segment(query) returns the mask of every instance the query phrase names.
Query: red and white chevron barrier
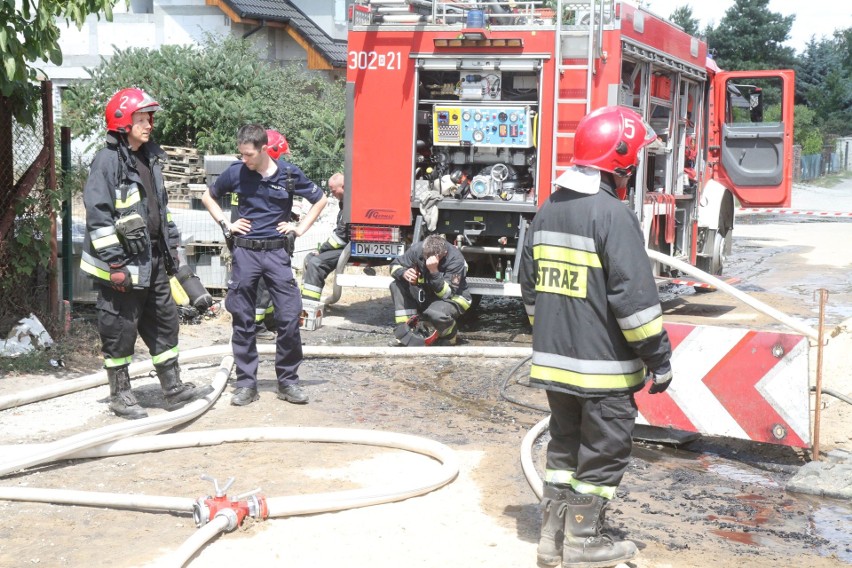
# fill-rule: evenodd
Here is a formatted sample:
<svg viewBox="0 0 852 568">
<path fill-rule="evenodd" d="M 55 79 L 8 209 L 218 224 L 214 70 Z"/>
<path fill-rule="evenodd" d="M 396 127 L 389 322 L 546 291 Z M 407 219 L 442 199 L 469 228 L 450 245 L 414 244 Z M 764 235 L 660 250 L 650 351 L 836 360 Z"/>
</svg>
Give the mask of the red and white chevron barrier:
<svg viewBox="0 0 852 568">
<path fill-rule="evenodd" d="M 852 212 L 826 211 L 805 210 L 785 208 L 737 208 L 734 212 L 738 215 L 758 214 L 787 215 L 796 215 L 817 217 L 840 218 L 847 217 L 852 218 Z"/>
<path fill-rule="evenodd" d="M 646 388 L 635 395 L 640 415 L 636 423 L 671 428 L 713 436 L 722 436 L 803 448 L 811 446 L 809 402 L 808 340 L 800 335 L 729 328 L 666 323 L 665 327 L 673 346 L 672 363 L 674 378 L 669 388 L 663 393 L 649 395 Z"/>
</svg>

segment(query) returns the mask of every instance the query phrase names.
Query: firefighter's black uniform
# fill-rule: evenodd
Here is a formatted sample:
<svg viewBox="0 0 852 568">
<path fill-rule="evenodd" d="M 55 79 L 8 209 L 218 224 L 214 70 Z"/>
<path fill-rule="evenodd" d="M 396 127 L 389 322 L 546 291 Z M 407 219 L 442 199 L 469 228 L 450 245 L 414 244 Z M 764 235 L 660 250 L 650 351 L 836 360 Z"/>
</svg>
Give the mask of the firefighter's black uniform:
<svg viewBox="0 0 852 568">
<path fill-rule="evenodd" d="M 98 322 L 106 368 L 121 367 L 130 364 L 138 331 L 149 350 L 155 365 L 162 366 L 177 360 L 179 327 L 177 308 L 171 296 L 169 275 L 177 272 L 173 254 L 180 242 L 180 235 L 168 209 L 168 199 L 162 176 L 162 162 L 165 158 L 165 152 L 154 142 L 147 142 L 132 154 L 127 145 L 118 141 L 115 133 L 108 132 L 106 146 L 95 154 L 84 191 L 87 228 L 81 260 L 81 270 L 90 275 L 99 286 L 97 302 Z M 116 229 L 116 220 L 138 214 L 147 224 L 149 246 L 141 254 L 131 255 L 123 247 Z M 115 291 L 110 284 L 110 265 L 122 264 L 130 271 L 133 289 L 126 292 Z"/>
<path fill-rule="evenodd" d="M 301 295 L 303 300 L 320 301 L 322 292 L 326 278 L 336 267 L 342 253 L 349 240 L 348 227 L 343 214 L 343 200 L 339 202 L 340 210 L 337 217 L 336 226 L 331 236 L 321 244 L 317 251 L 305 257 L 303 279 L 301 287 Z"/>
<path fill-rule="evenodd" d="M 577 492 L 612 499 L 628 464 L 631 451 L 631 438 L 637 411 L 633 393 L 643 388 L 647 370 L 668 369 L 671 347 L 663 324 L 657 289 L 644 248 L 644 240 L 636 216 L 616 198 L 611 176 L 603 175 L 599 191 L 591 194 L 565 189 L 556 190 L 535 216 L 524 244 L 519 276 L 524 305 L 533 327 L 533 349 L 530 384 L 546 389 L 552 413 L 550 423 L 551 441 L 548 446 L 545 482 L 571 485 Z"/>
<path fill-rule="evenodd" d="M 423 240 L 414 244 L 401 256 L 394 259 L 389 267 L 393 280 L 390 285 L 391 296 L 394 304 L 394 317 L 397 324 L 405 323 L 414 316 L 419 314 L 437 330 L 439 339 L 450 340 L 454 339 L 457 333 L 457 319 L 470 308 L 471 299 L 466 280 L 467 264 L 462 254 L 453 244 L 447 243 L 447 254 L 440 260 L 437 273 L 432 274 L 428 271 L 423 254 Z M 408 283 L 403 277 L 406 270 L 415 266 L 419 272 L 419 277 L 416 285 Z"/>
</svg>

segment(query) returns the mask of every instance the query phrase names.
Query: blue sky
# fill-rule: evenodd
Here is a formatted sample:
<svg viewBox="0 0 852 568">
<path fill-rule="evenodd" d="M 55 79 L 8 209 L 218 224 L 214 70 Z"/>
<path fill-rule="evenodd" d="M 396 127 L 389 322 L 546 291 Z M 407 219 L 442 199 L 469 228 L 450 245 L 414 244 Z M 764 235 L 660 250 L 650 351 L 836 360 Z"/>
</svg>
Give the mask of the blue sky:
<svg viewBox="0 0 852 568">
<path fill-rule="evenodd" d="M 801 52 L 813 34 L 818 41 L 822 36 L 831 37 L 834 30 L 852 27 L 852 3 L 848 0 L 770 0 L 769 9 L 785 16 L 792 15 L 796 16 L 787 45 L 794 48 L 797 52 Z M 734 0 L 643 0 L 642 4 L 650 11 L 666 18 L 677 8 L 686 5 L 690 6 L 694 17 L 700 20 L 702 28 L 709 23 L 718 24 L 727 10 L 734 4 Z M 638 4 L 640 0 L 631 0 L 634 4 Z"/>
</svg>

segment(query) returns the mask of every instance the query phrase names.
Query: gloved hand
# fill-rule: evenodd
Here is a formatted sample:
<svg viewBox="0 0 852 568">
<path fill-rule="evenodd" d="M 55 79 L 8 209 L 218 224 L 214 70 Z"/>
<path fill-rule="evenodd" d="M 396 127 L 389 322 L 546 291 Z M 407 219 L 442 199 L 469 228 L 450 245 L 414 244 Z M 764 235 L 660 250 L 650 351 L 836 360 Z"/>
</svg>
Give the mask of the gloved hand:
<svg viewBox="0 0 852 568">
<path fill-rule="evenodd" d="M 649 390 L 649 394 L 655 394 L 664 392 L 669 386 L 673 378 L 673 375 L 670 363 L 666 362 L 655 370 L 650 372 L 649 376 L 653 383 Z"/>
<path fill-rule="evenodd" d="M 290 257 L 294 254 L 295 246 L 296 233 L 291 231 L 284 233 L 285 245 L 285 250 Z"/>
<path fill-rule="evenodd" d="M 120 237 L 127 254 L 133 256 L 138 255 L 147 250 L 149 241 L 146 223 L 138 213 L 133 213 L 126 216 L 119 218 L 115 223 L 116 230 Z"/>
<path fill-rule="evenodd" d="M 110 283 L 113 289 L 117 290 L 119 292 L 126 292 L 132 290 L 132 281 L 130 273 L 123 263 L 121 264 L 110 264 Z"/>
</svg>

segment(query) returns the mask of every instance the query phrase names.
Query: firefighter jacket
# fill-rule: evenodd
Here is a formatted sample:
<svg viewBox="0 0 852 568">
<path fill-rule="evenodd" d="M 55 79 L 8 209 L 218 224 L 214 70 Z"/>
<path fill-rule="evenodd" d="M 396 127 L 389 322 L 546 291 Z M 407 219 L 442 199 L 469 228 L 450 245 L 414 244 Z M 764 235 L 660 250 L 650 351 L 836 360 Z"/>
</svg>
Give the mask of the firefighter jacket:
<svg viewBox="0 0 852 568">
<path fill-rule="evenodd" d="M 437 272 L 433 274 L 429 272 L 426 266 L 426 261 L 423 257 L 423 240 L 414 244 L 402 255 L 391 261 L 390 270 L 391 277 L 404 282 L 403 275 L 408 268 L 416 267 L 419 273 L 417 285 L 427 293 L 435 296 L 439 299 L 456 303 L 463 312 L 470 308 L 471 298 L 466 279 L 467 264 L 461 252 L 454 246 L 448 243 L 446 256 L 440 260 Z"/>
<path fill-rule="evenodd" d="M 594 396 L 637 391 L 644 385 L 645 368 L 654 371 L 667 363 L 671 355 L 671 347 L 662 323 L 662 313 L 656 285 L 649 263 L 640 226 L 634 213 L 616 198 L 609 176 L 603 176 L 600 190 L 592 194 L 563 189 L 555 191 L 534 218 L 523 247 L 519 276 L 523 302 L 533 328 L 533 352 L 531 364 L 531 385 L 581 396 Z"/>
<path fill-rule="evenodd" d="M 319 253 L 340 249 L 349 241 L 348 230 L 348 225 L 345 221 L 343 213 L 343 201 L 341 200 L 339 204 L 340 209 L 337 217 L 335 229 L 329 238 L 324 242 L 319 245 L 318 250 Z"/>
<path fill-rule="evenodd" d="M 148 288 L 151 284 L 151 246 L 150 241 L 146 250 L 137 255 L 129 255 L 121 244 L 115 224 L 119 218 L 136 214 L 147 220 L 148 207 L 142 182 L 127 144 L 120 143 L 113 132 L 107 133 L 107 145 L 96 153 L 90 168 L 83 196 L 86 212 L 86 231 L 81 258 L 81 270 L 91 276 L 97 282 L 110 285 L 110 265 L 123 264 L 129 270 L 134 288 Z M 161 232 L 159 248 L 163 255 L 168 273 L 173 274 L 177 271 L 170 252 L 181 244 L 179 230 L 172 220 L 167 206 L 168 200 L 162 173 L 162 164 L 166 154 L 156 143 L 147 142 L 141 148 L 147 155 L 159 203 Z"/>
</svg>

